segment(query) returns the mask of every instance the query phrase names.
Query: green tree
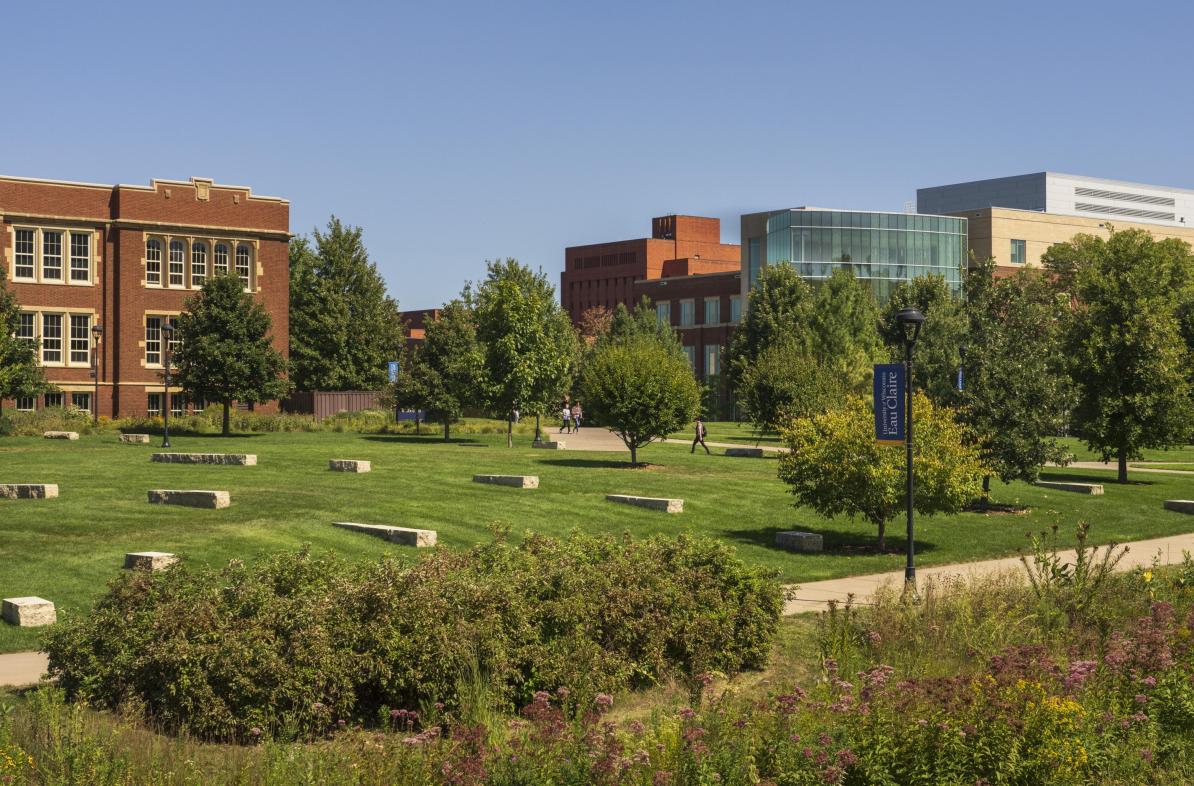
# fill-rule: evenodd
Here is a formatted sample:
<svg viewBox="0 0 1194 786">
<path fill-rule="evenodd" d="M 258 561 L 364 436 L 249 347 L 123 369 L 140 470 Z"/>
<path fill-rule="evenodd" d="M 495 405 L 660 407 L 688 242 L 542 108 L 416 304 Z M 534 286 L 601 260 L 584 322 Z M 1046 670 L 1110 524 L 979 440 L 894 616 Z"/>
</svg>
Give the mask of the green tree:
<svg viewBox="0 0 1194 786">
<path fill-rule="evenodd" d="M 822 368 L 832 372 L 847 384 L 851 391 L 862 394 L 870 384 L 873 364 L 881 360 L 885 353 L 882 339 L 879 334 L 879 308 L 869 283 L 857 279 L 849 269 L 838 269 L 817 287 L 807 324 L 814 358 Z"/>
<path fill-rule="evenodd" d="M 483 400 L 486 387 L 485 380 L 484 351 L 478 340 L 472 309 L 465 300 L 457 299 L 446 304 L 437 317 L 425 326 L 425 338 L 421 358 L 431 373 L 425 375 L 429 395 L 427 405 L 429 415 L 443 424 L 445 441 L 450 440 L 450 423 L 459 418 L 465 407 Z"/>
<path fill-rule="evenodd" d="M 275 399 L 286 394 L 291 386 L 282 376 L 286 368 L 286 360 L 272 345 L 270 316 L 263 306 L 245 291 L 240 280 L 235 275 L 222 275 L 208 278 L 201 291 L 186 302 L 186 310 L 178 317 L 176 329 L 179 346 L 173 353 L 178 382 L 190 397 L 223 403 L 222 434 L 229 435 L 230 407 L 233 401 L 254 403 Z"/>
<path fill-rule="evenodd" d="M 778 343 L 785 338 L 793 340 L 799 350 L 810 353 L 814 351 L 804 327 L 809 323 L 815 296 L 812 288 L 789 263 L 765 266 L 750 293 L 746 311 L 730 342 L 724 366 L 731 388 L 739 392 L 742 376 L 766 347 Z"/>
<path fill-rule="evenodd" d="M 904 360 L 904 349 L 901 325 L 896 322 L 895 315 L 901 309 L 912 307 L 919 309 L 926 317 L 914 350 L 913 384 L 915 390 L 922 391 L 939 406 L 959 406 L 961 397 L 956 389 L 956 373 L 961 363 L 960 349 L 968 342 L 968 321 L 962 299 L 953 293 L 942 276 L 934 274 L 902 282 L 895 288 L 883 311 L 880 329 L 883 340 L 890 348 L 891 361 L 896 362 Z"/>
<path fill-rule="evenodd" d="M 8 289 L 5 268 L 0 264 L 0 408 L 5 398 L 37 395 L 52 388 L 46 382 L 41 368 L 38 363 L 38 348 L 36 343 L 17 337 L 20 319 L 20 308 L 13 293 Z"/>
<path fill-rule="evenodd" d="M 385 284 L 364 246 L 361 227 L 348 226 L 332 215 L 325 231 L 313 230 L 314 248 L 308 238 L 294 238 L 290 248 L 290 349 L 293 382 L 301 390 L 377 390 L 386 383 L 387 362 L 398 358 L 404 339 L 397 303 L 387 295 Z"/>
<path fill-rule="evenodd" d="M 1065 273 L 1058 281 L 1071 281 L 1068 293 L 1076 305 L 1067 344 L 1077 394 L 1073 423 L 1089 448 L 1100 453 L 1103 459 L 1117 458 L 1119 482 L 1127 482 L 1127 462 L 1140 456 L 1143 448 L 1169 448 L 1190 438 L 1194 407 L 1191 395 L 1191 350 L 1182 336 L 1179 312 L 1194 270 L 1189 245 L 1173 238 L 1157 242 L 1145 230 L 1113 231 L 1108 239 L 1078 234 L 1068 243 L 1053 246 L 1041 259 L 1048 271 Z"/>
<path fill-rule="evenodd" d="M 824 411 L 842 399 L 847 393 L 848 383 L 837 371 L 824 368 L 814 359 L 797 347 L 794 341 L 787 339 L 764 349 L 755 361 L 747 367 L 741 378 L 738 401 L 744 413 L 760 434 L 778 431 L 782 425 L 798 417 L 807 417 Z"/>
<path fill-rule="evenodd" d="M 651 336 L 633 335 L 621 340 L 602 343 L 586 360 L 581 371 L 579 386 L 589 415 L 618 434 L 630 451 L 632 466 L 638 466 L 636 450 L 683 427 L 695 418 L 700 404 L 700 391 L 687 360 Z"/>
<path fill-rule="evenodd" d="M 512 258 L 504 261 L 487 262 L 487 278 L 477 288 L 475 302 L 477 336 L 483 349 L 487 399 L 492 409 L 507 419 L 507 446 L 512 446 L 512 411 L 539 416 L 555 408 L 570 387 L 577 356 L 577 338 L 568 316 L 557 302 L 554 289 L 541 271 L 536 273 Z"/>
<path fill-rule="evenodd" d="M 670 325 L 660 320 L 648 297 L 644 296 L 632 310 L 620 302 L 612 313 L 607 330 L 597 336 L 595 344 L 623 341 L 635 336 L 641 336 L 651 338 L 679 357 L 686 357 L 677 331 Z"/>
<path fill-rule="evenodd" d="M 1013 277 L 994 279 L 994 262 L 990 259 L 973 263 L 967 278 L 967 310 L 970 319 L 962 416 L 977 438 L 985 464 L 1006 483 L 1016 480 L 1035 483 L 1045 463 L 1066 463 L 1072 456 L 1054 437 L 1064 432 L 1074 401 L 1064 346 L 1070 301 L 1059 294 L 1040 270 L 1022 269 Z M 989 475 L 983 481 L 984 501 L 989 491 Z"/>
<path fill-rule="evenodd" d="M 841 407 L 792 421 L 782 434 L 789 451 L 780 457 L 779 479 L 790 485 L 798 506 L 808 506 L 827 518 L 842 514 L 850 518 L 861 517 L 878 528 L 878 551 L 885 550 L 885 527 L 905 506 L 905 453 L 901 448 L 875 443 L 872 407 L 863 397 L 850 396 Z M 950 409 L 938 407 L 922 394 L 916 393 L 914 405 L 914 430 L 917 448 L 914 469 L 916 511 L 922 515 L 957 512 L 978 495 L 985 469 L 964 428 L 956 422 Z"/>
</svg>

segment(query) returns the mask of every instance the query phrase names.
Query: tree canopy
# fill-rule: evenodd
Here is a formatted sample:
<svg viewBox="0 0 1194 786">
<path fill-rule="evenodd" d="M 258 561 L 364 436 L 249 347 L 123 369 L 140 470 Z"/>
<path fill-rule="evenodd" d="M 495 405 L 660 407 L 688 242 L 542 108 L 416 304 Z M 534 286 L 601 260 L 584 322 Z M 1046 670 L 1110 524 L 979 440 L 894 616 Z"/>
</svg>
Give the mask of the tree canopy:
<svg viewBox="0 0 1194 786">
<path fill-rule="evenodd" d="M 20 308 L 13 293 L 8 289 L 5 268 L 0 264 L 0 399 L 37 395 L 49 389 L 38 361 L 38 347 L 36 342 L 19 337 Z"/>
<path fill-rule="evenodd" d="M 724 367 L 731 388 L 740 391 L 741 377 L 766 347 L 776 344 L 785 338 L 795 341 L 797 349 L 811 353 L 812 349 L 801 327 L 808 324 L 814 297 L 812 286 L 802 278 L 790 263 L 765 266 L 751 291 L 746 310 L 730 342 Z"/>
<path fill-rule="evenodd" d="M 889 346 L 891 360 L 896 363 L 905 359 L 902 329 L 895 319 L 896 312 L 911 307 L 919 309 L 926 317 L 914 350 L 913 377 L 914 389 L 923 392 L 938 405 L 957 407 L 961 402 L 956 386 L 956 373 L 961 363 L 961 348 L 967 343 L 968 321 L 962 298 L 953 293 L 943 277 L 934 274 L 915 278 L 897 285 L 883 310 L 880 329 L 883 340 Z"/>
<path fill-rule="evenodd" d="M 807 353 L 801 350 L 792 339 L 786 339 L 764 349 L 755 361 L 746 368 L 740 379 L 738 402 L 746 416 L 760 433 L 777 432 L 781 426 L 798 417 L 805 417 L 824 411 L 847 394 L 849 384 L 839 371 L 824 368 Z"/>
</svg>

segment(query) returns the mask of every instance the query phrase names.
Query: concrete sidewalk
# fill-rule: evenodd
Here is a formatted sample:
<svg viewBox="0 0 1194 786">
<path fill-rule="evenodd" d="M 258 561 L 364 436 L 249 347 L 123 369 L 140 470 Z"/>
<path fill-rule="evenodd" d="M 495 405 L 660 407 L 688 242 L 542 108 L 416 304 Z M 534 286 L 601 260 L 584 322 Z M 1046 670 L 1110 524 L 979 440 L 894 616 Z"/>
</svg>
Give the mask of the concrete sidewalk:
<svg viewBox="0 0 1194 786">
<path fill-rule="evenodd" d="M 27 651 L 14 653 L 0 654 L 0 687 L 18 687 L 36 684 L 46 672 L 48 665 L 48 658 L 44 653 Z"/>
<path fill-rule="evenodd" d="M 902 585 L 904 577 L 903 570 L 858 576 L 793 585 L 793 597 L 785 602 L 784 614 L 789 615 L 812 611 L 823 611 L 831 600 L 844 603 L 849 595 L 853 595 L 855 604 L 869 604 L 877 590 L 886 585 L 898 588 Z M 1194 552 L 1194 532 L 1124 544 L 1130 549 L 1117 565 L 1117 570 L 1123 571 L 1152 565 L 1155 555 L 1161 565 L 1181 563 L 1184 551 Z M 1024 570 L 1018 556 L 997 559 L 917 569 L 918 580 L 922 582 L 928 577 L 941 578 L 949 576 L 974 577 Z M 1062 560 L 1072 562 L 1077 554 L 1070 550 L 1060 554 Z M 1107 547 L 1099 547 L 1099 555 L 1103 554 Z"/>
</svg>

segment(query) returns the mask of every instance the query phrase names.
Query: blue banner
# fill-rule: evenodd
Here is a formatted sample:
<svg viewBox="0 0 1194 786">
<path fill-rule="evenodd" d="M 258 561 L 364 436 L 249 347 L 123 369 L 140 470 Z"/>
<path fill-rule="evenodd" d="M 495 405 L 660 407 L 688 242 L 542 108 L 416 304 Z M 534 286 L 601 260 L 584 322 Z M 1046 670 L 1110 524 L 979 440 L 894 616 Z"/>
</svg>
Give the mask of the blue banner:
<svg viewBox="0 0 1194 786">
<path fill-rule="evenodd" d="M 875 364 L 874 369 L 874 398 L 875 440 L 882 444 L 903 444 L 905 437 L 905 370 L 903 364 Z"/>
<path fill-rule="evenodd" d="M 400 365 L 398 361 L 388 361 L 388 375 L 390 383 L 396 382 L 400 371 Z"/>
</svg>

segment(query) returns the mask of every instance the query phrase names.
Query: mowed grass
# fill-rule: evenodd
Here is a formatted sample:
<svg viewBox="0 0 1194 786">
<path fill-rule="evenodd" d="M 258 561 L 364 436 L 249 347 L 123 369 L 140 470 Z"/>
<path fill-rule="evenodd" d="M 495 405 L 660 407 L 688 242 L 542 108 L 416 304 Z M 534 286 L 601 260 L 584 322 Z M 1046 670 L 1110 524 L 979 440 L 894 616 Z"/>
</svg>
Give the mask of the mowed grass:
<svg viewBox="0 0 1194 786">
<path fill-rule="evenodd" d="M 446 548 L 463 548 L 489 539 L 494 524 L 507 525 L 515 539 L 530 531 L 562 536 L 573 530 L 636 535 L 696 533 L 731 543 L 743 559 L 777 569 L 786 582 L 800 582 L 901 568 L 904 524 L 901 516 L 889 525 L 889 554 L 873 554 L 874 530 L 866 522 L 824 518 L 796 508 L 776 474 L 777 460 L 691 455 L 686 445 L 651 445 L 640 454 L 650 468 L 626 469 L 627 454 L 534 451 L 527 436 L 507 450 L 504 435 L 471 436 L 446 444 L 430 436 L 293 433 L 232 437 L 174 437 L 173 451 L 256 453 L 256 467 L 165 465 L 148 461 L 158 446 L 121 445 L 113 434 L 85 436 L 76 442 L 23 438 L 0 439 L 0 482 L 59 483 L 61 496 L 52 500 L 0 500 L 0 597 L 40 595 L 56 602 L 61 616 L 82 613 L 120 570 L 125 551 L 174 551 L 187 560 L 217 566 L 232 558 L 248 560 L 305 544 L 355 560 L 393 554 L 414 559 L 416 550 L 332 527 L 333 520 L 433 528 Z M 1163 499 L 1194 497 L 1194 477 L 1136 472 L 1132 486 L 1111 484 L 1112 472 L 1049 469 L 1046 478 L 1106 482 L 1106 496 L 1094 497 L 995 482 L 994 499 L 1031 508 L 1027 514 L 918 517 L 916 537 L 919 565 L 943 564 L 1013 554 L 1026 544 L 1025 533 L 1059 524 L 1067 541 L 1078 521 L 1091 522 L 1094 541 L 1123 541 L 1194 531 L 1194 517 L 1161 509 Z M 152 488 L 229 490 L 233 506 L 217 511 L 147 504 L 146 491 Z M 786 529 L 810 530 L 825 536 L 825 554 L 793 555 L 773 547 L 775 532 Z M 605 502 L 607 492 L 685 499 L 685 513 L 672 515 Z M 539 475 L 539 489 L 526 490 L 471 483 L 473 473 Z M 36 647 L 37 632 L 0 624 L 0 652 Z M 330 458 L 366 459 L 374 463 L 372 473 L 356 475 L 328 471 Z"/>
<path fill-rule="evenodd" d="M 747 422 L 721 421 L 706 421 L 707 436 L 706 440 L 710 442 L 720 442 L 740 444 L 753 446 L 757 443 L 761 446 L 779 446 L 781 442 L 779 435 L 775 433 L 759 434 L 753 425 Z M 691 423 L 686 429 L 672 433 L 670 438 L 692 440 L 694 436 L 694 427 Z"/>
</svg>

